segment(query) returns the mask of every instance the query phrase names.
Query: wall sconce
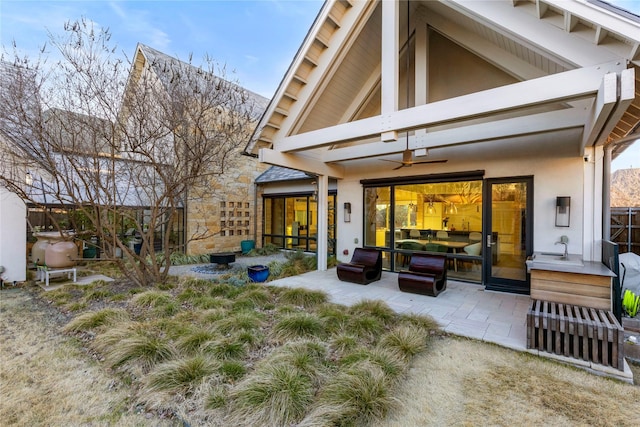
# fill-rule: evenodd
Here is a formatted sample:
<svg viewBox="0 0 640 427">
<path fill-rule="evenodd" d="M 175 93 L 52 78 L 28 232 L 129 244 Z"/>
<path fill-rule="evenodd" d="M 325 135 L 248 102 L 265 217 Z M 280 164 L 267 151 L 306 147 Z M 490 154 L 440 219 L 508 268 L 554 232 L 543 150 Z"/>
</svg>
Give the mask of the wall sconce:
<svg viewBox="0 0 640 427">
<path fill-rule="evenodd" d="M 571 198 L 568 196 L 558 196 L 556 199 L 556 208 L 555 227 L 570 227 L 570 203 Z"/>
<path fill-rule="evenodd" d="M 33 183 L 33 178 L 30 172 L 28 171 L 27 170 L 25 177 L 25 184 L 29 186 L 31 186 Z"/>
<path fill-rule="evenodd" d="M 344 221 L 345 223 L 349 223 L 350 222 L 351 212 L 351 203 L 349 202 L 345 202 L 344 205 Z"/>
</svg>

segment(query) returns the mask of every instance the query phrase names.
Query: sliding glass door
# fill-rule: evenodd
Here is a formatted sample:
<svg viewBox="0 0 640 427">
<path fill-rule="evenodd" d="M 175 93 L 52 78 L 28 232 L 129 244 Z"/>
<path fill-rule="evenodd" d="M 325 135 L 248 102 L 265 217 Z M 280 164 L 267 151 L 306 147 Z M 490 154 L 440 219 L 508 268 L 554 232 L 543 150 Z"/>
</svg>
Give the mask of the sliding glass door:
<svg viewBox="0 0 640 427">
<path fill-rule="evenodd" d="M 492 179 L 486 180 L 485 193 L 485 216 L 483 249 L 485 284 L 487 289 L 510 292 L 528 294 L 530 286 L 525 262 L 528 255 L 532 254 L 533 202 L 533 177 L 528 177 L 516 178 Z"/>
</svg>

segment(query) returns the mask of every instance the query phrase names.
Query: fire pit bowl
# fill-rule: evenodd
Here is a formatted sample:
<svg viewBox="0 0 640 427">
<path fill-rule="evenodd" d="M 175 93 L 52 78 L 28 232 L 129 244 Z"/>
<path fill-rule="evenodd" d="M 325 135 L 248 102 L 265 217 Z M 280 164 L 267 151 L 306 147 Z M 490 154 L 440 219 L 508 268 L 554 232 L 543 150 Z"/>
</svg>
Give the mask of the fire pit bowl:
<svg viewBox="0 0 640 427">
<path fill-rule="evenodd" d="M 209 255 L 210 263 L 214 263 L 217 264 L 216 268 L 221 269 L 230 269 L 229 264 L 236 261 L 235 253 L 231 252 L 227 252 L 225 253 L 214 253 Z"/>
</svg>

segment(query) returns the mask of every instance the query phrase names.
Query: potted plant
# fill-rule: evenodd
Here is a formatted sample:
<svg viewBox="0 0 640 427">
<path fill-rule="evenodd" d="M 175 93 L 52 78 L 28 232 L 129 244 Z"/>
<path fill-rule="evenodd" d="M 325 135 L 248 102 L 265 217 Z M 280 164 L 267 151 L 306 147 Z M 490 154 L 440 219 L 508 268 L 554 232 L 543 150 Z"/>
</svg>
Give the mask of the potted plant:
<svg viewBox="0 0 640 427">
<path fill-rule="evenodd" d="M 633 292 L 628 289 L 623 294 L 622 302 L 622 306 L 626 317 L 623 317 L 623 327 L 627 330 L 632 330 L 640 332 L 640 320 L 636 317 L 640 308 L 640 295 L 637 295 Z"/>
</svg>

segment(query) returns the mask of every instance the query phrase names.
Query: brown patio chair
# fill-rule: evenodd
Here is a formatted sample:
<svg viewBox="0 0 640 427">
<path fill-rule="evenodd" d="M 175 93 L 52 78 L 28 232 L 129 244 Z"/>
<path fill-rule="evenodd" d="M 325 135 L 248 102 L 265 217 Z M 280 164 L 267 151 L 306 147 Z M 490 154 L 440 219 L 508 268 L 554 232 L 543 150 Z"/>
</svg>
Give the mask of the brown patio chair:
<svg viewBox="0 0 640 427">
<path fill-rule="evenodd" d="M 398 284 L 401 291 L 422 294 L 432 296 L 436 296 L 446 289 L 447 272 L 446 263 L 446 256 L 442 255 L 414 253 L 411 258 L 408 271 L 401 271 L 398 275 Z"/>
<path fill-rule="evenodd" d="M 362 248 L 356 248 L 350 262 L 338 264 L 337 269 L 337 275 L 340 280 L 365 285 L 380 279 L 382 268 L 382 255 L 380 251 L 376 249 Z"/>
</svg>

